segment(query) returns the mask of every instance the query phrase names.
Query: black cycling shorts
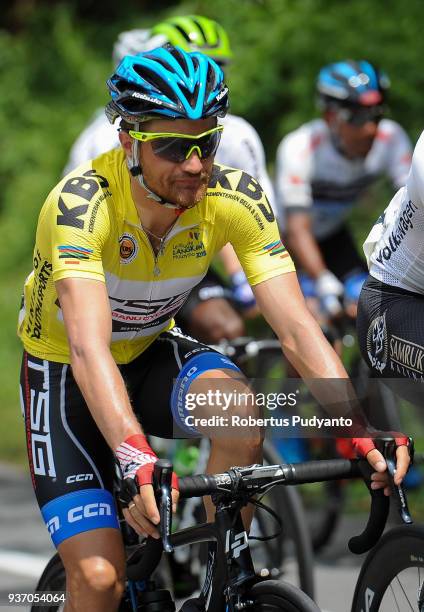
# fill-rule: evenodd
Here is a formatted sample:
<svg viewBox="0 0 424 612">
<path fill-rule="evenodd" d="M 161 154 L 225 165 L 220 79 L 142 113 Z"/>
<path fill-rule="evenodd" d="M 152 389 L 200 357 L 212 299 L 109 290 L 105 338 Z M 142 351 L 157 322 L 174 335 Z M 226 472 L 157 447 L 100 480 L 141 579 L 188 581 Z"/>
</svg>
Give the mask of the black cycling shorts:
<svg viewBox="0 0 424 612">
<path fill-rule="evenodd" d="M 40 359 L 24 352 L 21 371 L 21 394 L 24 411 L 28 454 L 32 481 L 41 512 L 55 545 L 77 533 L 101 527 L 118 527 L 115 504 L 112 493 L 115 464 L 114 454 L 98 429 L 75 381 L 69 365 Z M 171 438 L 187 434 L 177 419 L 182 416 L 181 399 L 192 380 L 198 375 L 210 369 L 231 369 L 239 371 L 226 357 L 182 333 L 177 327 L 161 334 L 144 353 L 130 363 L 119 367 L 127 387 L 134 411 L 140 421 L 145 433 L 164 438 Z"/>
<path fill-rule="evenodd" d="M 386 378 L 390 387 L 399 395 L 411 401 L 422 405 L 424 374 L 424 296 L 396 287 L 390 286 L 369 276 L 363 286 L 358 305 L 357 326 L 358 338 L 362 354 L 374 374 L 380 378 Z"/>
<path fill-rule="evenodd" d="M 334 234 L 322 240 L 318 241 L 318 245 L 326 265 L 329 270 L 338 278 L 343 281 L 353 274 L 363 271 L 366 272 L 367 268 L 364 260 L 359 254 L 357 248 L 350 231 L 347 226 L 344 226 Z"/>
</svg>

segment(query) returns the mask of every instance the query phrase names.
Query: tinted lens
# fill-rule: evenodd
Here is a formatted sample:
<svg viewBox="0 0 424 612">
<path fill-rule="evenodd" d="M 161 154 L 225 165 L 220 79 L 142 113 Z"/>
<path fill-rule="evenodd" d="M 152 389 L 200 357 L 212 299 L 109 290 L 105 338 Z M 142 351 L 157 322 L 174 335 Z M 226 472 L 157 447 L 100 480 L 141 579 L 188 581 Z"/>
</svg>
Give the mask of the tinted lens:
<svg viewBox="0 0 424 612">
<path fill-rule="evenodd" d="M 378 123 L 383 117 L 383 112 L 381 108 L 375 107 L 376 108 L 362 109 L 348 111 L 348 115 L 346 119 L 351 125 L 357 126 L 361 126 L 366 123 L 371 122 Z"/>
<path fill-rule="evenodd" d="M 212 156 L 216 151 L 219 144 L 221 132 L 216 132 L 199 139 L 188 139 L 175 137 L 161 138 L 151 141 L 152 150 L 155 154 L 162 158 L 175 163 L 180 163 L 184 161 L 192 148 L 197 146 L 200 150 L 202 159 Z"/>
</svg>

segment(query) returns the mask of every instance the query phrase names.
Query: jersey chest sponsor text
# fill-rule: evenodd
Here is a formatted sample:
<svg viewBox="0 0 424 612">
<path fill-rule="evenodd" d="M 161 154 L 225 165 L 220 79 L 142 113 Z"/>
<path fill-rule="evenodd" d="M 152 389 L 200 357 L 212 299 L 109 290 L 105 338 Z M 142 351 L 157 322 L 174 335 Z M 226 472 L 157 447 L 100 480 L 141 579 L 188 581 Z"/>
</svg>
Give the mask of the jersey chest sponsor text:
<svg viewBox="0 0 424 612">
<path fill-rule="evenodd" d="M 140 331 L 147 328 L 163 324 L 172 318 L 181 307 L 188 296 L 190 289 L 182 293 L 164 298 L 159 299 L 141 300 L 123 299 L 111 297 L 110 301 L 112 308 L 112 332 L 133 331 Z"/>
<path fill-rule="evenodd" d="M 386 245 L 377 252 L 376 259 L 381 265 L 383 261 L 387 261 L 391 258 L 392 254 L 396 252 L 407 234 L 414 226 L 412 222 L 414 215 L 418 208 L 410 199 L 400 215 L 394 228 L 387 233 L 384 237 Z"/>
</svg>

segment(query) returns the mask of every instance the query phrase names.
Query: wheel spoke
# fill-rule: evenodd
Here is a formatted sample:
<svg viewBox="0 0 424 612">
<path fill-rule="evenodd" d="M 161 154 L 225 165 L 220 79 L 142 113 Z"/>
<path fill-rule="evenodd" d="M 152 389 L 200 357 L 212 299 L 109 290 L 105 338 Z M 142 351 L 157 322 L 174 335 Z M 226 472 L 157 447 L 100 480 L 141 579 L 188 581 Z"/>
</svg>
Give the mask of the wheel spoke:
<svg viewBox="0 0 424 612">
<path fill-rule="evenodd" d="M 411 611 L 414 612 L 414 609 L 401 582 L 398 575 L 397 577 L 396 575 L 396 580 L 399 585 L 400 588 L 403 593 L 405 598 L 409 605 Z"/>
<path fill-rule="evenodd" d="M 397 601 L 396 595 L 393 588 L 392 583 L 389 586 L 397 609 L 397 612 L 400 612 L 400 608 Z"/>
</svg>

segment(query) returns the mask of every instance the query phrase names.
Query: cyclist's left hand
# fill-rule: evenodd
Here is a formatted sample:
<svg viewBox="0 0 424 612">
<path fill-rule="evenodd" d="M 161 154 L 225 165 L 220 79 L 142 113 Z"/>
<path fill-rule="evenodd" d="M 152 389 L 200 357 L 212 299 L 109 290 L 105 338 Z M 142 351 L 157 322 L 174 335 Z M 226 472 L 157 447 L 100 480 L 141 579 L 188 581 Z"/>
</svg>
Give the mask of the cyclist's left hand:
<svg viewBox="0 0 424 612">
<path fill-rule="evenodd" d="M 388 496 L 391 494 L 387 471 L 387 465 L 382 454 L 375 448 L 366 453 L 366 459 L 375 471 L 371 477 L 371 488 L 375 490 L 384 488 L 384 494 Z M 396 473 L 394 478 L 394 482 L 396 485 L 400 485 L 408 470 L 411 460 L 407 444 L 397 446 L 396 453 Z"/>
</svg>

